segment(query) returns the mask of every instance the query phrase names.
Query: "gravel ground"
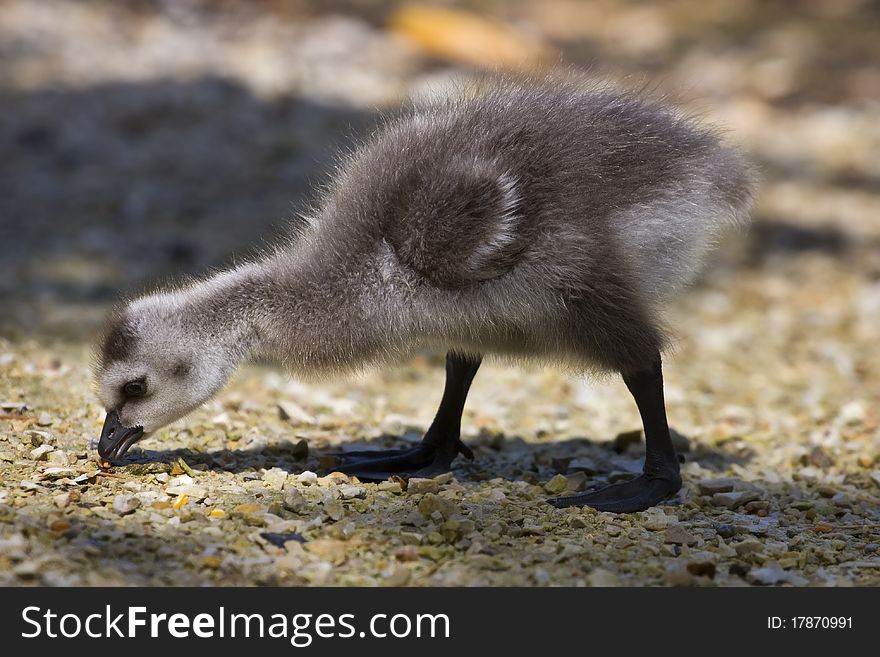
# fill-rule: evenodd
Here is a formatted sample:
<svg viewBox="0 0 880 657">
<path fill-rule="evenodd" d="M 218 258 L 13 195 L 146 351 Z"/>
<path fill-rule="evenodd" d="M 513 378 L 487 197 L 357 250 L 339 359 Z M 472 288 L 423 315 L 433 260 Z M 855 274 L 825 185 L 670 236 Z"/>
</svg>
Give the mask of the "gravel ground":
<svg viewBox="0 0 880 657">
<path fill-rule="evenodd" d="M 200 271 L 265 244 L 304 200 L 346 134 L 368 131 L 378 111 L 472 69 L 460 50 L 405 39 L 380 2 L 359 13 L 318 12 L 299 4 L 261 2 L 261 15 L 234 1 L 207 15 L 201 3 L 138 3 L 128 12 L 101 2 L 28 2 L 0 1 L 0 301 L 0 585 L 254 585 L 880 585 L 880 357 L 880 75 L 880 23 L 870 3 L 758 4 L 681 1 L 658 6 L 638 3 L 514 2 L 504 16 L 516 28 L 503 38 L 561 52 L 564 60 L 621 76 L 645 73 L 688 105 L 727 125 L 763 168 L 764 184 L 751 233 L 728 240 L 697 286 L 668 309 L 677 344 L 667 359 L 668 414 L 685 455 L 684 488 L 675 501 L 647 512 L 623 516 L 547 506 L 547 497 L 633 476 L 644 454 L 636 411 L 621 382 L 583 380 L 550 370 L 485 365 L 477 376 L 465 415 L 465 437 L 477 459 L 457 462 L 451 477 L 367 484 L 333 473 L 335 450 L 415 442 L 429 423 L 442 389 L 442 360 L 435 354 L 354 380 L 304 384 L 268 368 L 247 368 L 217 400 L 135 448 L 122 466 L 100 469 L 91 450 L 103 418 L 88 381 L 89 338 L 114 297 L 148 281 Z"/>
</svg>

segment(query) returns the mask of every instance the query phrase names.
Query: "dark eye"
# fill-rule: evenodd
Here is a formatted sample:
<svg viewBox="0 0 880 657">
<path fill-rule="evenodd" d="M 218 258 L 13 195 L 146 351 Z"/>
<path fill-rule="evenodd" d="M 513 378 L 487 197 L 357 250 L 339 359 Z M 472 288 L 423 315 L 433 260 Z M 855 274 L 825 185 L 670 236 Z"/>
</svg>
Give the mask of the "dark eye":
<svg viewBox="0 0 880 657">
<path fill-rule="evenodd" d="M 122 389 L 123 393 L 126 397 L 142 397 L 146 392 L 146 384 L 144 380 L 136 380 L 125 383 Z"/>
</svg>

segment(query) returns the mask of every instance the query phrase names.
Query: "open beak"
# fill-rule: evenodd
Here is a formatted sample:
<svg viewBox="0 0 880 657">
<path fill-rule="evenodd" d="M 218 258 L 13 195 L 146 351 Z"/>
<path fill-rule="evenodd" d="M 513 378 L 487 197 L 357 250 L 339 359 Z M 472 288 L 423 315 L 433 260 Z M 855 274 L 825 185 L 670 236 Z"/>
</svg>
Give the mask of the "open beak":
<svg viewBox="0 0 880 657">
<path fill-rule="evenodd" d="M 127 427 L 121 424 L 117 410 L 108 412 L 102 431 L 97 450 L 101 458 L 109 460 L 121 458 L 127 450 L 143 436 L 144 432 L 143 428 L 139 426 L 133 427 Z"/>
</svg>

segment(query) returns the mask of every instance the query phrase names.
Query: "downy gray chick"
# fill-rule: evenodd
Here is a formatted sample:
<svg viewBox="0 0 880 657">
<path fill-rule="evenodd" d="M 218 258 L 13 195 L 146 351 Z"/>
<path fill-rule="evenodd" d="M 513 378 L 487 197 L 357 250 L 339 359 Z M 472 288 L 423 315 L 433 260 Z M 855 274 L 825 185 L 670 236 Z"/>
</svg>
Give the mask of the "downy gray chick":
<svg viewBox="0 0 880 657">
<path fill-rule="evenodd" d="M 647 450 L 644 474 L 631 481 L 552 501 L 559 506 L 588 505 L 602 510 L 628 512 L 653 506 L 680 489 L 679 463 L 670 440 L 664 405 L 660 354 L 667 340 L 658 315 L 665 299 L 692 279 L 721 227 L 746 222 L 754 181 L 746 161 L 713 134 L 674 110 L 635 94 L 569 82 L 504 80 L 448 100 L 413 108 L 391 121 L 340 163 L 332 184 L 306 223 L 293 230 L 291 239 L 267 257 L 177 289 L 147 295 L 124 304 L 110 318 L 96 354 L 95 373 L 99 395 L 108 412 L 98 449 L 103 458 L 119 458 L 138 440 L 190 412 L 221 389 L 240 362 L 268 356 L 299 375 L 317 376 L 399 360 L 418 349 L 432 347 L 447 350 L 447 381 L 437 416 L 418 448 L 345 454 L 342 470 L 371 480 L 393 475 L 430 476 L 447 470 L 458 453 L 473 456 L 459 438 L 462 408 L 483 354 L 556 363 L 577 372 L 620 372 L 642 414 Z"/>
</svg>

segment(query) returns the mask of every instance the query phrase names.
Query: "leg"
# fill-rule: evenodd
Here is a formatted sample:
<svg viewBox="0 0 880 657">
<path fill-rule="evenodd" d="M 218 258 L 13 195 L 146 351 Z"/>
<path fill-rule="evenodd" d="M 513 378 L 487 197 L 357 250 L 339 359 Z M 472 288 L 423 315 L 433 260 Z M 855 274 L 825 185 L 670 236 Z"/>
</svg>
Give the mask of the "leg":
<svg viewBox="0 0 880 657">
<path fill-rule="evenodd" d="M 633 480 L 572 496 L 557 498 L 549 501 L 555 506 L 560 507 L 587 505 L 602 511 L 625 513 L 644 510 L 655 505 L 678 491 L 681 487 L 679 463 L 670 438 L 664 403 L 661 360 L 659 354 L 650 368 L 623 375 L 624 380 L 635 400 L 641 416 L 646 440 L 646 456 L 643 474 Z"/>
<path fill-rule="evenodd" d="M 401 450 L 348 452 L 340 455 L 343 460 L 341 471 L 367 480 L 383 480 L 393 475 L 430 477 L 449 471 L 453 460 L 460 453 L 473 460 L 473 452 L 460 441 L 461 418 L 469 388 L 481 362 L 481 358 L 449 352 L 446 358 L 446 380 L 444 392 L 436 417 L 419 445 L 413 449 Z"/>
</svg>

